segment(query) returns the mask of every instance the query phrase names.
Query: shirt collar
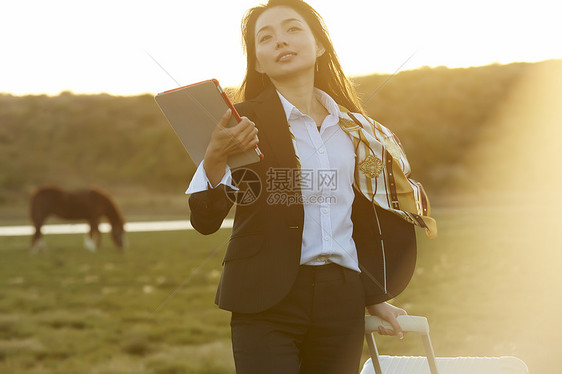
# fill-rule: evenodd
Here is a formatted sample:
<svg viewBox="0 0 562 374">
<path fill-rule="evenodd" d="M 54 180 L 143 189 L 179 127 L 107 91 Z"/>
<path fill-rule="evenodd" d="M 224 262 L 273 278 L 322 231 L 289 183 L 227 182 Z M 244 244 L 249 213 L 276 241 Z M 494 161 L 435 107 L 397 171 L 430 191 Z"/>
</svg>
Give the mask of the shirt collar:
<svg viewBox="0 0 562 374">
<path fill-rule="evenodd" d="M 336 123 L 339 121 L 340 111 L 338 106 L 336 102 L 326 93 L 318 88 L 314 88 L 314 95 L 319 101 L 326 109 L 329 113 L 328 117 L 330 117 L 326 125 L 331 125 Z M 296 107 L 285 98 L 283 96 L 279 91 L 276 91 L 279 97 L 286 115 L 287 121 L 293 120 L 305 116 Z"/>
</svg>

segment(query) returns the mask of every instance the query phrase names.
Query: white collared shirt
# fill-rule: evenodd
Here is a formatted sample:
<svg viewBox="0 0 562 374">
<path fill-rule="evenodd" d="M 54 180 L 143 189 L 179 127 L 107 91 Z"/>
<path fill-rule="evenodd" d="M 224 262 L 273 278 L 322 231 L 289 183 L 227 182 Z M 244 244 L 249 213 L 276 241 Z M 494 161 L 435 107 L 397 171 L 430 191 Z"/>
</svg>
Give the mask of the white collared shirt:
<svg viewBox="0 0 562 374">
<path fill-rule="evenodd" d="M 357 253 L 352 236 L 353 228 L 351 217 L 352 204 L 354 199 L 353 184 L 355 157 L 353 142 L 339 126 L 339 108 L 331 97 L 319 89 L 315 89 L 314 93 L 316 97 L 329 113 L 323 121 L 319 131 L 312 117 L 303 114 L 278 92 L 282 104 L 296 142 L 296 151 L 301 167 L 301 189 L 304 212 L 304 222 L 300 264 L 320 265 L 332 262 L 359 272 Z M 201 162 L 186 192 L 190 194 L 210 188 L 210 183 Z M 219 184 L 224 184 L 233 187 L 230 171 L 227 165 L 224 176 Z"/>
</svg>

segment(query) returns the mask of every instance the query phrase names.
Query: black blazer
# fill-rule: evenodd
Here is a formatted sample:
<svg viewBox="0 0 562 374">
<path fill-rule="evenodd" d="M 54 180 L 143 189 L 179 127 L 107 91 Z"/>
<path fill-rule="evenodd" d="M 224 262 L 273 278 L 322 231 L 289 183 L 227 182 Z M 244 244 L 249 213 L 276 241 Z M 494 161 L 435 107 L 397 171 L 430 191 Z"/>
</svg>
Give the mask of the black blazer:
<svg viewBox="0 0 562 374">
<path fill-rule="evenodd" d="M 236 105 L 237 111 L 254 122 L 259 131 L 260 148 L 265 157 L 261 162 L 244 166 L 257 174 L 261 183 L 261 192 L 256 201 L 249 205 L 237 204 L 232 234 L 223 262 L 223 269 L 215 301 L 220 308 L 241 313 L 251 313 L 266 310 L 280 301 L 289 291 L 296 277 L 300 262 L 304 214 L 303 205 L 273 204 L 267 200 L 271 192 L 266 191 L 267 169 L 272 168 L 297 169 L 296 158 L 284 110 L 274 87 L 270 86 L 256 98 Z M 356 245 L 363 283 L 366 305 L 380 303 L 396 296 L 405 288 L 412 276 L 416 260 L 416 244 L 414 227 L 397 216 L 377 207 L 356 190 L 352 208 L 353 236 Z M 189 199 L 191 224 L 199 232 L 206 235 L 217 231 L 233 204 L 227 187 L 221 185 L 216 188 L 192 194 Z M 383 258 L 375 214 L 375 208 L 380 220 L 385 248 L 387 279 L 387 293 L 384 292 Z M 298 188 L 285 193 L 301 195 Z"/>
</svg>

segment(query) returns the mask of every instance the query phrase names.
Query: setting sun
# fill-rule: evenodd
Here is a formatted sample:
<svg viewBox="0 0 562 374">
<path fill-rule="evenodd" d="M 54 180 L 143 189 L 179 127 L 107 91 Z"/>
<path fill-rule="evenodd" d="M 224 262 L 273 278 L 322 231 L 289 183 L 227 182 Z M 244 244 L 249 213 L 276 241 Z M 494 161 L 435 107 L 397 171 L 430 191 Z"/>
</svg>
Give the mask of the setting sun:
<svg viewBox="0 0 562 374">
<path fill-rule="evenodd" d="M 262 2 L 258 0 L 231 1 L 221 0 L 203 2 L 187 1 L 102 1 L 91 3 L 57 0 L 49 2 L 24 0 L 3 4 L 0 19 L 0 31 L 7 36 L 3 41 L 3 59 L 0 72 L 1 92 L 18 94 L 37 93 L 55 94 L 67 90 L 78 93 L 104 92 L 129 95 L 147 92 L 156 93 L 177 85 L 146 54 L 152 55 L 181 85 L 215 77 L 225 86 L 237 86 L 243 78 L 245 60 L 241 50 L 239 25 L 245 10 Z M 341 1 L 311 0 L 310 4 L 324 17 L 345 71 L 352 76 L 412 69 L 422 66 L 438 66 L 461 67 L 520 61 L 537 61 L 562 57 L 557 40 L 562 31 L 554 4 L 546 0 L 532 2 L 489 1 L 453 2 L 443 0 L 390 2 L 351 0 L 342 5 Z"/>
</svg>

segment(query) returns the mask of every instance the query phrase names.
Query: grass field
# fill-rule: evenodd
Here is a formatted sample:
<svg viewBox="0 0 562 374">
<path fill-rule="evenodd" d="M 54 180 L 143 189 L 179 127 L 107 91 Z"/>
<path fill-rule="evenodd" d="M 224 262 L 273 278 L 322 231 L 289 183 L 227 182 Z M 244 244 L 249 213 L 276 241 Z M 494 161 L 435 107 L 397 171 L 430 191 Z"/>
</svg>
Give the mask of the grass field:
<svg viewBox="0 0 562 374">
<path fill-rule="evenodd" d="M 29 237 L 0 237 L 0 373 L 37 373 L 52 374 L 89 373 L 102 374 L 135 373 L 173 374 L 196 373 L 234 373 L 229 337 L 229 314 L 219 309 L 212 303 L 230 230 L 221 230 L 207 238 L 194 232 L 129 233 L 130 247 L 122 254 L 113 249 L 107 235 L 103 237 L 103 248 L 95 254 L 83 249 L 81 235 L 55 235 L 46 237 L 49 250 L 32 256 L 28 251 Z M 524 360 L 532 373 L 559 373 L 562 366 L 560 347 L 562 328 L 562 277 L 557 269 L 562 262 L 560 239 L 553 239 L 557 229 L 556 221 L 528 207 L 434 209 L 440 225 L 440 236 L 435 240 L 426 240 L 419 231 L 419 253 L 416 273 L 408 289 L 394 301 L 411 314 L 428 316 L 437 356 L 491 356 L 514 355 Z M 382 354 L 418 355 L 424 353 L 416 336 L 406 336 L 403 342 L 389 337 L 377 338 Z M 367 359 L 366 346 L 363 359 Z"/>
</svg>

